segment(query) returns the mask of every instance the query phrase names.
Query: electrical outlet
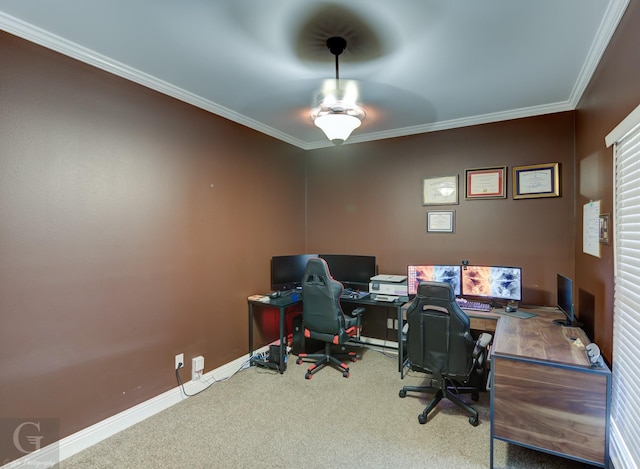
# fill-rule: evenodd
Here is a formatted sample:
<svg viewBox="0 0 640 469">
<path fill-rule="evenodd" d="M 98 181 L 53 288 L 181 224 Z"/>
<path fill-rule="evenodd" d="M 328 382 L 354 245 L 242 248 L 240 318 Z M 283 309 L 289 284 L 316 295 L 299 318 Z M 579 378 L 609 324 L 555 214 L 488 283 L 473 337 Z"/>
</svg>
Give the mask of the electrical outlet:
<svg viewBox="0 0 640 469">
<path fill-rule="evenodd" d="M 203 374 L 204 368 L 204 357 L 202 356 L 192 357 L 192 380 L 197 380 L 201 378 Z"/>
<path fill-rule="evenodd" d="M 184 354 L 182 353 L 175 355 L 174 369 L 178 369 L 181 363 L 183 367 L 184 365 Z"/>
</svg>

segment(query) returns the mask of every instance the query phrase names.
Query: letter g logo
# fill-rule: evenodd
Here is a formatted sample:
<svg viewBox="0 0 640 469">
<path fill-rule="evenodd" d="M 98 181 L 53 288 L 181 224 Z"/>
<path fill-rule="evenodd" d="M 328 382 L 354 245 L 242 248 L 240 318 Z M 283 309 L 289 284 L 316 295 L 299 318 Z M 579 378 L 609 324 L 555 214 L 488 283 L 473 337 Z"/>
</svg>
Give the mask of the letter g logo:
<svg viewBox="0 0 640 469">
<path fill-rule="evenodd" d="M 33 449 L 29 450 L 24 449 L 20 441 L 20 436 L 22 429 L 28 426 L 31 426 L 36 428 L 39 433 L 40 429 L 40 422 L 24 422 L 17 426 L 13 433 L 13 442 L 16 449 L 25 454 L 28 454 L 41 448 L 41 440 L 45 437 L 41 435 L 36 436 L 30 435 L 26 436 L 26 440 L 32 445 L 33 445 Z"/>
</svg>

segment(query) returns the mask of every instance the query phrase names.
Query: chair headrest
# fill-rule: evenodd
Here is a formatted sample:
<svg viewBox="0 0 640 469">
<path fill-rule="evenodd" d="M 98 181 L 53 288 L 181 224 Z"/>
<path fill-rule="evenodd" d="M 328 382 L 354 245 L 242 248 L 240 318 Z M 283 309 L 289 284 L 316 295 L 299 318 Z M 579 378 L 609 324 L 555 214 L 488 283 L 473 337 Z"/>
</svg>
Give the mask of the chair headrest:
<svg viewBox="0 0 640 469">
<path fill-rule="evenodd" d="M 305 270 L 305 275 L 312 274 L 316 274 L 323 275 L 326 277 L 330 277 L 330 273 L 329 270 L 328 265 L 324 259 L 320 258 L 310 258 L 307 263 Z"/>
<path fill-rule="evenodd" d="M 444 282 L 423 281 L 419 283 L 417 290 L 418 295 L 431 298 L 435 298 L 450 302 L 455 300 L 455 292 L 452 284 Z"/>
</svg>

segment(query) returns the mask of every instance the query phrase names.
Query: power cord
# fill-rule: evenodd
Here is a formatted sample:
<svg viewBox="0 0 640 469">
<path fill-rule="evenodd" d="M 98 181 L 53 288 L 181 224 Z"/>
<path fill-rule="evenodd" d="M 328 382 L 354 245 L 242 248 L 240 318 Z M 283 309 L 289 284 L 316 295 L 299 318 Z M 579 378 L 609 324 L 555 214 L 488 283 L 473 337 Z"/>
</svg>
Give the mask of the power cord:
<svg viewBox="0 0 640 469">
<path fill-rule="evenodd" d="M 185 396 L 191 397 L 195 396 L 208 389 L 214 384 L 225 381 L 229 379 L 239 372 L 245 369 L 248 369 L 250 364 L 250 359 L 242 363 L 238 370 L 237 370 L 227 377 L 221 380 L 217 380 L 212 376 L 213 381 L 207 385 L 207 386 L 196 393 L 192 394 L 187 393 L 184 386 L 180 373 L 180 369 L 183 367 L 183 363 L 179 363 L 179 365 L 176 369 L 176 378 Z"/>
<path fill-rule="evenodd" d="M 184 384 L 180 375 L 180 369 L 184 366 L 181 362 L 178 367 L 177 369 L 176 367 L 176 378 L 178 382 L 182 389 L 182 391 L 186 396 L 191 397 L 195 396 L 206 390 L 216 383 L 215 379 L 214 377 L 214 381 L 207 385 L 207 386 L 196 393 L 192 394 L 187 393 L 185 389 Z"/>
</svg>

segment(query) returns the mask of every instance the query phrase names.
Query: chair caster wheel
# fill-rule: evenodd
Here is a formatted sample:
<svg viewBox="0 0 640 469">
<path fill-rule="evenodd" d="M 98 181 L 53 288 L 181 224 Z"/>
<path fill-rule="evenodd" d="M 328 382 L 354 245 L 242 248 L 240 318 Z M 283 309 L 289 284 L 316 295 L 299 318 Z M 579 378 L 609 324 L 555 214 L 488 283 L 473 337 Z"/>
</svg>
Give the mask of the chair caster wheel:
<svg viewBox="0 0 640 469">
<path fill-rule="evenodd" d="M 344 371 L 343 373 L 343 377 L 348 378 L 350 375 L 349 371 Z"/>
<path fill-rule="evenodd" d="M 302 363 L 302 359 L 301 358 L 297 358 L 296 360 L 296 364 L 298 364 L 298 365 Z"/>
<path fill-rule="evenodd" d="M 426 415 L 422 414 L 421 413 L 418 417 L 418 420 L 420 424 L 426 424 L 427 420 L 427 419 Z"/>
<path fill-rule="evenodd" d="M 472 392 L 471 398 L 472 400 L 477 402 L 479 399 L 479 394 L 478 392 L 474 392 L 473 394 Z"/>
<path fill-rule="evenodd" d="M 402 389 L 399 392 L 399 397 L 401 398 L 405 398 L 407 394 L 406 390 Z"/>
<path fill-rule="evenodd" d="M 479 420 L 477 416 L 473 417 L 473 416 L 469 418 L 469 423 L 473 426 L 475 427 L 479 425 Z"/>
<path fill-rule="evenodd" d="M 309 380 L 311 379 L 313 375 L 309 372 L 308 371 L 305 375 L 305 379 Z"/>
</svg>

